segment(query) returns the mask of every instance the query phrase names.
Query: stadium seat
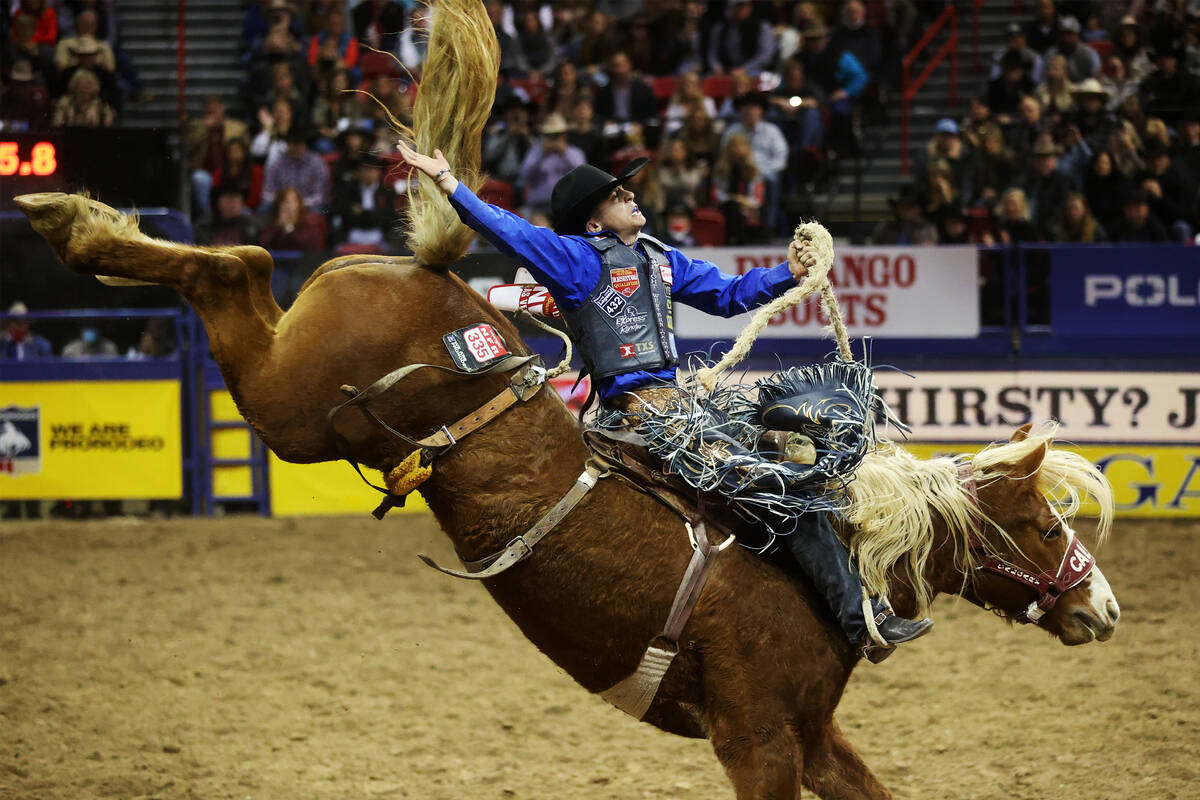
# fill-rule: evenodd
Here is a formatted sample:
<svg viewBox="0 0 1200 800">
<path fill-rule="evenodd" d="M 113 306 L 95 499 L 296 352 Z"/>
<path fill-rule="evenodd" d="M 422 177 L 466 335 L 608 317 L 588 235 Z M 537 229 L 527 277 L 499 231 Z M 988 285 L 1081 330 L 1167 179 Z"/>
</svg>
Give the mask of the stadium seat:
<svg viewBox="0 0 1200 800">
<path fill-rule="evenodd" d="M 335 252 L 339 255 L 374 254 L 383 254 L 384 250 L 379 245 L 367 244 L 358 244 L 346 242 L 339 245 L 335 248 Z"/>
<path fill-rule="evenodd" d="M 671 76 L 662 76 L 653 78 L 651 85 L 652 90 L 656 98 L 663 104 L 671 97 L 675 90 L 677 82 L 675 77 Z"/>
<path fill-rule="evenodd" d="M 1098 53 L 1102 62 L 1111 54 L 1114 46 L 1111 41 L 1103 40 L 1090 42 L 1087 44 Z"/>
<path fill-rule="evenodd" d="M 514 189 L 511 183 L 492 178 L 488 178 L 479 192 L 479 197 L 486 202 L 509 211 L 513 211 L 515 206 L 514 197 Z"/>
<path fill-rule="evenodd" d="M 691 231 L 693 238 L 698 246 L 721 246 L 725 244 L 726 236 L 726 222 L 722 213 L 714 209 L 697 209 L 694 213 Z"/>
<path fill-rule="evenodd" d="M 717 102 L 725 99 L 731 93 L 732 85 L 732 79 L 727 75 L 712 75 L 703 79 L 702 84 L 703 93 Z"/>
<path fill-rule="evenodd" d="M 368 80 L 382 75 L 398 77 L 400 73 L 399 64 L 390 54 L 365 50 L 359 57 L 358 65 L 362 72 L 364 79 Z"/>
<path fill-rule="evenodd" d="M 536 79 L 514 78 L 509 81 L 510 86 L 522 89 L 527 95 L 531 103 L 542 105 L 547 97 L 549 90 L 549 85 L 544 79 Z"/>
</svg>

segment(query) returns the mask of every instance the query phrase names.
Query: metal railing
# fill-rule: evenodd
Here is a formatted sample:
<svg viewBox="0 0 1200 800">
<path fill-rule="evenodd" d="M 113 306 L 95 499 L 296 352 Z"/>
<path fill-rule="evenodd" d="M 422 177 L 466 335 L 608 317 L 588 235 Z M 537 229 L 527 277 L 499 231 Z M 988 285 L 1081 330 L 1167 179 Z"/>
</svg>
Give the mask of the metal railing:
<svg viewBox="0 0 1200 800">
<path fill-rule="evenodd" d="M 950 98 L 952 105 L 958 102 L 958 15 L 953 5 L 948 5 L 904 58 L 901 65 L 901 171 L 905 176 L 910 173 L 909 139 L 910 129 L 910 107 L 914 97 L 940 63 L 949 55 L 950 63 Z M 913 80 L 911 73 L 914 63 L 927 48 L 939 31 L 948 26 L 949 30 L 947 39 L 931 58 L 919 75 Z"/>
</svg>

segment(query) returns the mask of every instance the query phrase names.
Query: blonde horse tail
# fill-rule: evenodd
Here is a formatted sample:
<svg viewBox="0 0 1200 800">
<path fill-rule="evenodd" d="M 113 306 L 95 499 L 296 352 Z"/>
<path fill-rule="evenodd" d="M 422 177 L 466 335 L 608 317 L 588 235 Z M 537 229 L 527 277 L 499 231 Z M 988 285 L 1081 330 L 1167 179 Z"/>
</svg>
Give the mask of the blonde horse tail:
<svg viewBox="0 0 1200 800">
<path fill-rule="evenodd" d="M 499 45 L 483 4 L 477 0 L 440 0 L 434 10 L 434 23 L 413 113 L 413 129 L 400 131 L 411 136 L 418 152 L 431 153 L 436 147 L 442 150 L 456 177 L 477 193 L 484 181 L 480 172 L 482 132 L 493 105 L 499 69 Z M 419 176 L 418 191 L 409 190 L 410 205 L 404 221 L 409 245 L 420 263 L 428 267 L 445 268 L 465 254 L 475 233 L 462 223 L 444 195 L 427 175 Z"/>
</svg>

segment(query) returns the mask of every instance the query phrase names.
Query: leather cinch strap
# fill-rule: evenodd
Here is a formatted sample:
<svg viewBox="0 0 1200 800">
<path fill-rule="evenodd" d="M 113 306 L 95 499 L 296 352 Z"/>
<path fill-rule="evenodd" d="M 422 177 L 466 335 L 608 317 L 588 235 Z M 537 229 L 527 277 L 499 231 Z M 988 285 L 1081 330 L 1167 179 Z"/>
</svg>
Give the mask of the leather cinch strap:
<svg viewBox="0 0 1200 800">
<path fill-rule="evenodd" d="M 463 562 L 466 572 L 444 568 L 423 553 L 418 557 L 429 566 L 445 574 L 462 579 L 483 580 L 500 574 L 530 555 L 534 546 L 560 522 L 583 498 L 595 485 L 601 473 L 597 467 L 589 464 L 566 495 L 527 531 L 511 540 L 503 550 L 478 561 Z"/>
</svg>

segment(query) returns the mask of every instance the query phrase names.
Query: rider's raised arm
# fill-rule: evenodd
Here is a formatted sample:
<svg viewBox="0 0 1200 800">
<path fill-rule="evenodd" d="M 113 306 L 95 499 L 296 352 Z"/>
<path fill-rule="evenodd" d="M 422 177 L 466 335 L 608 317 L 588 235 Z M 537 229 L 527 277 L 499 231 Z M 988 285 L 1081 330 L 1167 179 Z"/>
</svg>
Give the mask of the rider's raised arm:
<svg viewBox="0 0 1200 800">
<path fill-rule="evenodd" d="M 666 253 L 672 267 L 673 279 L 672 298 L 711 314 L 727 317 L 732 317 L 763 305 L 797 284 L 787 262 L 768 268 L 754 268 L 742 275 L 731 275 L 723 272 L 716 264 L 700 259 L 692 259 L 677 250 L 672 249 Z"/>
<path fill-rule="evenodd" d="M 558 301 L 568 309 L 583 303 L 600 278 L 601 262 L 596 250 L 583 242 L 559 235 L 549 229 L 533 225 L 519 216 L 483 201 L 460 182 L 449 197 L 452 206 L 464 223 L 483 236 L 501 252 L 521 261 L 539 281 L 546 286 Z"/>
</svg>

